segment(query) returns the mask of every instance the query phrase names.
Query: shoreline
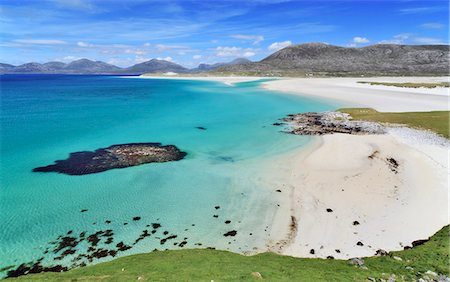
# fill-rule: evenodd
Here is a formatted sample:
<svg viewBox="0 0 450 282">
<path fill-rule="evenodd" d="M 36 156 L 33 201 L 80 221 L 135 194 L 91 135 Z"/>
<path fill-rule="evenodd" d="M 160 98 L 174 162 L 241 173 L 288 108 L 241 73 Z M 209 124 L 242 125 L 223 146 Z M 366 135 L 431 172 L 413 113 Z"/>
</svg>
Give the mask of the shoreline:
<svg viewBox="0 0 450 282">
<path fill-rule="evenodd" d="M 396 251 L 410 246 L 413 241 L 427 238 L 449 223 L 448 212 L 448 158 L 449 141 L 443 138 L 441 143 L 432 142 L 436 135 L 422 131 L 404 128 L 390 128 L 385 135 L 362 135 L 334 134 L 312 138 L 309 144 L 299 150 L 274 157 L 268 161 L 268 174 L 272 184 L 277 182 L 288 190 L 283 203 L 290 207 L 275 212 L 267 241 L 267 250 L 290 256 L 347 259 L 354 257 L 373 256 L 377 250 Z M 380 111 L 394 112 L 448 110 L 448 89 L 408 89 L 389 86 L 376 86 L 356 83 L 360 81 L 438 81 L 449 78 L 424 77 L 420 78 L 400 77 L 396 78 L 289 78 L 262 82 L 262 88 L 286 94 L 299 95 L 341 102 L 348 106 L 361 106 L 374 108 Z M 264 79 L 259 77 L 172 77 L 168 79 L 206 80 L 219 81 L 227 84 Z M 394 158 L 400 164 L 397 173 L 389 169 L 388 158 Z M 161 80 L 166 77 L 153 77 Z"/>
<path fill-rule="evenodd" d="M 376 250 L 397 251 L 409 246 L 413 241 L 427 238 L 449 223 L 447 215 L 448 207 L 448 194 L 446 190 L 447 170 L 441 163 L 431 159 L 429 155 L 440 156 L 447 151 L 449 145 L 428 144 L 428 148 L 422 152 L 402 142 L 398 132 L 394 134 L 390 132 L 383 135 L 359 135 L 337 134 L 321 136 L 305 149 L 283 155 L 274 160 L 272 166 L 284 166 L 283 176 L 278 177 L 285 179 L 286 186 L 290 186 L 294 192 L 291 204 L 292 215 L 297 219 L 297 232 L 292 234 L 291 240 L 282 242 L 276 249 L 268 249 L 284 255 L 299 257 L 348 259 L 355 257 L 375 256 Z M 390 168 L 387 158 L 394 158 L 399 164 L 398 172 L 393 172 Z M 376 152 L 376 157 L 368 158 Z"/>
</svg>

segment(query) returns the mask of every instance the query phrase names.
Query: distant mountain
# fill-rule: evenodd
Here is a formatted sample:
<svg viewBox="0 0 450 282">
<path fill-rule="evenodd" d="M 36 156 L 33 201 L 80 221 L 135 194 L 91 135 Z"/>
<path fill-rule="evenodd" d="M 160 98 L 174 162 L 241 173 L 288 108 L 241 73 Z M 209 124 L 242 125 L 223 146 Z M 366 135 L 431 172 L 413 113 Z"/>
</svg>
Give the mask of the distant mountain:
<svg viewBox="0 0 450 282">
<path fill-rule="evenodd" d="M 66 65 L 65 63 L 54 61 L 50 62 L 47 62 L 42 65 L 50 69 L 55 70 L 59 70 L 63 69 Z"/>
<path fill-rule="evenodd" d="M 189 72 L 189 69 L 175 63 L 163 60 L 153 59 L 142 63 L 136 64 L 130 67 L 120 70 L 121 73 L 135 74 L 150 73 L 161 73 L 170 72 L 181 73 L 185 73 Z"/>
<path fill-rule="evenodd" d="M 449 45 L 405 45 L 381 44 L 358 48 L 348 48 L 319 43 L 308 43 L 290 46 L 278 51 L 258 62 L 241 64 L 221 67 L 215 71 L 220 72 L 248 72 L 266 75 L 301 74 L 315 73 L 333 75 L 449 75 Z"/>
<path fill-rule="evenodd" d="M 33 62 L 17 66 L 14 66 L 6 64 L 1 64 L 0 69 L 0 73 L 33 73 L 37 74 L 41 73 L 48 74 L 56 73 L 61 74 L 100 74 L 113 73 L 122 69 L 119 67 L 99 61 L 93 61 L 86 59 L 80 59 L 67 64 L 60 62 L 50 62 L 42 64 Z"/>
<path fill-rule="evenodd" d="M 62 70 L 66 73 L 113 73 L 118 71 L 122 69 L 121 68 L 101 61 L 93 61 L 86 59 L 81 59 L 72 62 L 66 65 Z"/>
<path fill-rule="evenodd" d="M 229 66 L 234 65 L 247 63 L 251 62 L 251 61 L 245 58 L 239 58 L 227 63 L 222 62 L 224 63 L 206 64 L 200 64 L 197 68 L 191 69 L 191 72 L 201 72 L 214 70 L 225 66 Z"/>
<path fill-rule="evenodd" d="M 49 67 L 39 63 L 33 62 L 32 62 L 30 63 L 23 64 L 7 70 L 8 72 L 19 73 L 46 73 L 52 70 Z"/>
<path fill-rule="evenodd" d="M 15 66 L 10 64 L 8 64 L 0 63 L 0 73 L 5 72 L 9 70 L 11 70 L 15 68 Z"/>
</svg>

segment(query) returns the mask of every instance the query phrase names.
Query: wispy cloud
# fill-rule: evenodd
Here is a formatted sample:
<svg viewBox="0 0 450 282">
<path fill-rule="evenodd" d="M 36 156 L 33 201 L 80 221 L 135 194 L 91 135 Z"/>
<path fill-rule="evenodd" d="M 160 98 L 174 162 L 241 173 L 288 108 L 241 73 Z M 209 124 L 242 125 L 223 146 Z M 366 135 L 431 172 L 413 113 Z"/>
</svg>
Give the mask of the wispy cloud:
<svg viewBox="0 0 450 282">
<path fill-rule="evenodd" d="M 251 57 L 256 55 L 256 50 L 252 48 L 248 48 L 234 47 L 236 46 L 230 47 L 225 47 L 219 46 L 214 49 L 216 57 Z"/>
<path fill-rule="evenodd" d="M 406 8 L 400 9 L 400 13 L 403 14 L 415 14 L 432 13 L 438 11 L 442 9 L 441 7 L 432 6 L 429 6 L 425 7 L 420 7 Z"/>
<path fill-rule="evenodd" d="M 230 35 L 231 38 L 247 41 L 253 41 L 253 44 L 258 44 L 264 40 L 264 37 L 261 35 L 248 35 L 236 34 L 234 35 Z"/>
<path fill-rule="evenodd" d="M 444 41 L 438 38 L 426 37 L 417 36 L 413 34 L 409 33 L 403 33 L 401 34 L 395 35 L 392 39 L 384 40 L 383 40 L 377 43 L 382 44 L 424 44 L 428 45 L 447 44 Z"/>
<path fill-rule="evenodd" d="M 279 42 L 275 42 L 271 44 L 268 48 L 268 50 L 274 52 L 289 46 L 292 45 L 292 42 L 288 40 L 288 41 Z"/>
<path fill-rule="evenodd" d="M 423 29 L 442 29 L 446 26 L 444 24 L 438 23 L 423 23 L 425 24 L 421 24 L 419 27 Z"/>
<path fill-rule="evenodd" d="M 67 44 L 67 42 L 62 40 L 46 39 L 15 39 L 17 40 L 13 40 L 13 42 L 22 44 L 37 45 L 56 45 Z"/>
</svg>

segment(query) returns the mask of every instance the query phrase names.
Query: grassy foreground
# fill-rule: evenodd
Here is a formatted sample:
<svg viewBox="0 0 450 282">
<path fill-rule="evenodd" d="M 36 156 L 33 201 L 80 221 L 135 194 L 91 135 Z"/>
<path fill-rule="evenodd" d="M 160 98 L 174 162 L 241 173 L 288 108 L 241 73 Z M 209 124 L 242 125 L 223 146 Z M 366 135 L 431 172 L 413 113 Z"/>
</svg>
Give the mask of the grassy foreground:
<svg viewBox="0 0 450 282">
<path fill-rule="evenodd" d="M 414 83 L 410 82 L 404 83 L 400 83 L 380 82 L 376 82 L 358 81 L 358 83 L 365 84 L 376 85 L 391 86 L 409 88 L 429 88 L 446 87 L 450 87 L 450 83 L 446 82 L 428 83 Z"/>
<path fill-rule="evenodd" d="M 393 273 L 398 281 L 412 281 L 425 276 L 433 279 L 433 274 L 424 274 L 428 271 L 449 276 L 449 226 L 445 226 L 426 243 L 408 250 L 390 253 L 386 256 L 365 258 L 363 267 L 354 266 L 348 261 L 342 260 L 308 259 L 296 258 L 267 253 L 251 256 L 244 256 L 224 251 L 205 249 L 198 249 L 154 252 L 124 257 L 108 262 L 60 273 L 43 273 L 24 276 L 11 280 L 28 281 L 154 281 L 251 281 L 259 280 L 257 272 L 267 281 L 367 281 L 368 277 L 388 279 Z"/>
<path fill-rule="evenodd" d="M 450 138 L 449 133 L 449 111 L 416 112 L 394 113 L 379 112 L 373 109 L 367 108 L 344 108 L 337 111 L 348 113 L 356 120 L 365 120 L 385 123 L 402 124 L 413 128 L 429 130 L 439 134 L 447 138 Z"/>
</svg>

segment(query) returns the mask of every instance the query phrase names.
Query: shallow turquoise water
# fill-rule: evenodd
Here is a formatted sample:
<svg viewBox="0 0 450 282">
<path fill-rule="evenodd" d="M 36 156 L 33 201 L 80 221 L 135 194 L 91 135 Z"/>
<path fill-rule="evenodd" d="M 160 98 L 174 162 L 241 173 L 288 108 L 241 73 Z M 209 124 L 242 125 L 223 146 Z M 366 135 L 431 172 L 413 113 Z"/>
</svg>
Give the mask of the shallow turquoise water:
<svg viewBox="0 0 450 282">
<path fill-rule="evenodd" d="M 49 243 L 70 230 L 75 234 L 110 229 L 114 230 L 114 244 L 121 241 L 131 244 L 150 223 L 159 222 L 162 226 L 158 233 L 139 242 L 131 249 L 118 255 L 149 251 L 154 249 L 177 248 L 173 243 L 187 239 L 186 247 L 208 246 L 242 252 L 264 247 L 263 220 L 257 219 L 273 212 L 275 198 L 271 187 L 266 187 L 258 181 L 258 169 L 271 156 L 301 147 L 309 138 L 283 134 L 272 123 L 289 113 L 329 110 L 337 106 L 319 101 L 295 96 L 276 94 L 260 89 L 257 82 L 243 83 L 232 86 L 214 82 L 129 78 L 105 76 L 33 75 L 2 75 L 1 80 L 1 193 L 0 268 L 44 257 L 44 263 L 55 264 L 53 252 L 43 254 Z M 68 158 L 68 153 L 133 142 L 158 142 L 175 145 L 188 153 L 187 159 L 177 162 L 144 165 L 83 176 L 72 176 L 54 173 L 32 173 L 32 168 L 50 164 L 55 160 Z M 164 238 L 163 229 L 179 237 L 163 245 L 156 237 Z M 231 239 L 222 235 L 229 230 L 237 230 L 238 234 Z M 77 253 L 86 252 L 88 244 L 80 243 L 77 247 Z M 70 265 L 72 257 L 68 256 L 61 262 Z M 136 216 L 142 217 L 138 222 L 131 219 Z M 197 126 L 203 126 L 208 130 L 198 130 Z M 231 220 L 231 224 L 224 224 L 224 220 Z"/>
</svg>

